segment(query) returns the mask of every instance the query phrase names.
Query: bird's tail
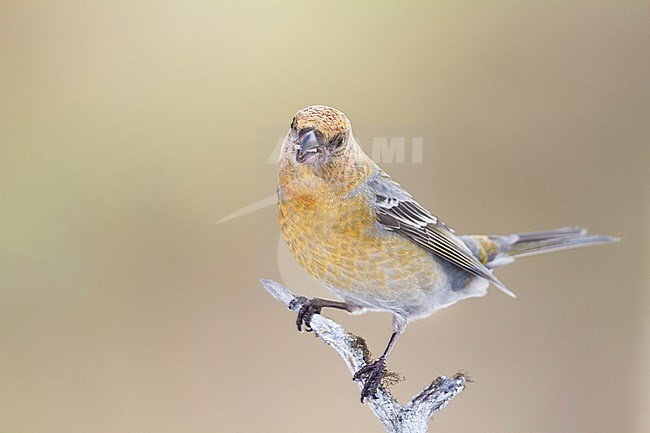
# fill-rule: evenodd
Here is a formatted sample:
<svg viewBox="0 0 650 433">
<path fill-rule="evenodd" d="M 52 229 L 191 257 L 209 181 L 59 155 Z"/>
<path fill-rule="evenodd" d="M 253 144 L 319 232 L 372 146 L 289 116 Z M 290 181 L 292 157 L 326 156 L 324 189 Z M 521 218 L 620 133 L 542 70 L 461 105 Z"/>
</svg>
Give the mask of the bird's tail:
<svg viewBox="0 0 650 433">
<path fill-rule="evenodd" d="M 464 240 L 487 267 L 493 268 L 510 263 L 516 258 L 544 253 L 586 246 L 616 242 L 621 239 L 613 237 L 601 235 L 588 234 L 585 228 L 573 226 L 551 230 L 523 233 L 504 236 L 499 235 L 489 236 L 468 236 L 469 240 Z"/>
<path fill-rule="evenodd" d="M 511 244 L 510 248 L 507 252 L 510 256 L 519 257 L 573 248 L 598 244 L 604 244 L 619 241 L 619 239 L 609 236 L 588 234 L 587 230 L 581 227 L 565 227 L 559 229 L 535 232 L 516 234 L 516 240 Z"/>
</svg>

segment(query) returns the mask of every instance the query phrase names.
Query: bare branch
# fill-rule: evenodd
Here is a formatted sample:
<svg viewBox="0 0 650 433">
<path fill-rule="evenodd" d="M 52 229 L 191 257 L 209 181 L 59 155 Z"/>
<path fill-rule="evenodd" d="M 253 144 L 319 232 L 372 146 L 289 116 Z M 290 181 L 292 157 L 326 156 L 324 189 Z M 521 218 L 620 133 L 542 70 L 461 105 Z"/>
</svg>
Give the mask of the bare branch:
<svg viewBox="0 0 650 433">
<path fill-rule="evenodd" d="M 464 389 L 467 379 L 463 373 L 458 373 L 451 378 L 440 376 L 404 406 L 400 406 L 398 402 L 384 386 L 379 387 L 376 400 L 371 398 L 367 400 L 370 408 L 389 433 L 426 433 L 428 429 L 428 422 L 434 413 L 442 409 L 458 394 Z M 336 351 L 344 361 L 352 374 L 370 362 L 368 349 L 365 340 L 348 332 L 339 324 L 316 313 L 312 318 L 310 324 L 315 334 Z M 281 284 L 269 279 L 260 279 L 263 286 L 273 297 L 293 311 L 298 311 L 307 298 L 296 296 Z M 359 383 L 360 389 L 364 385 Z"/>
</svg>

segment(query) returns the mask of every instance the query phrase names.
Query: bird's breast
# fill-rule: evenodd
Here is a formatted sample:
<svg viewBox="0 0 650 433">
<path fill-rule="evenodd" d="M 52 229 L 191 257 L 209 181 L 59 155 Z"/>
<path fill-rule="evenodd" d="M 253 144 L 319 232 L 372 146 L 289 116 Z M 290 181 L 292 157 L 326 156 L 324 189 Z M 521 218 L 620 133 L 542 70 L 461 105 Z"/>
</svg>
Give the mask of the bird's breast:
<svg viewBox="0 0 650 433">
<path fill-rule="evenodd" d="M 398 235 L 379 227 L 369 198 L 366 194 L 360 193 L 337 197 L 327 190 L 294 190 L 282 188 L 279 194 L 279 216 L 283 235 L 294 258 L 311 274 L 339 292 L 368 296 L 390 302 L 395 298 L 403 297 L 408 292 L 418 292 L 424 287 L 432 287 L 437 280 L 436 263 L 428 252 Z"/>
</svg>

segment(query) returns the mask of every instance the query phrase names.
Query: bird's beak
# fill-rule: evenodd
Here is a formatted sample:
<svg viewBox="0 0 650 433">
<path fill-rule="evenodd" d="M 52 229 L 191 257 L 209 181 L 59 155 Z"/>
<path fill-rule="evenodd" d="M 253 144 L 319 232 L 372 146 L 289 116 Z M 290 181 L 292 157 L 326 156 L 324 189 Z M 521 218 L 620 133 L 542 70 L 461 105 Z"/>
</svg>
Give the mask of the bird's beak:
<svg viewBox="0 0 650 433">
<path fill-rule="evenodd" d="M 315 158 L 317 151 L 318 147 L 320 147 L 320 144 L 316 135 L 314 131 L 309 131 L 302 136 L 299 141 L 299 147 L 296 154 L 296 161 L 300 163 L 308 162 Z"/>
</svg>

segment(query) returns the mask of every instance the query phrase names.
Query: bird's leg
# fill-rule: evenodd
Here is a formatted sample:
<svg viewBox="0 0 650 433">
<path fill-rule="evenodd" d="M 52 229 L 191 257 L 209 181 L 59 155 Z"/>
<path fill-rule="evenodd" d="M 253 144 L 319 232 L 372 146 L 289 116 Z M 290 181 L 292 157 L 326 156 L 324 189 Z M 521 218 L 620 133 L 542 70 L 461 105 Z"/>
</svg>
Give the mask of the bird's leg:
<svg viewBox="0 0 650 433">
<path fill-rule="evenodd" d="M 374 361 L 366 365 L 356 372 L 353 377 L 354 381 L 364 380 L 364 386 L 361 392 L 361 402 L 362 404 L 367 397 L 377 398 L 377 391 L 385 374 L 386 362 L 389 354 L 402 331 L 400 330 L 395 330 L 392 334 L 388 344 L 383 354 Z"/>
<path fill-rule="evenodd" d="M 335 301 L 318 298 L 306 298 L 301 296 L 296 298 L 292 302 L 302 303 L 302 305 L 297 315 L 296 323 L 298 331 L 302 332 L 302 325 L 305 324 L 305 331 L 312 332 L 310 324 L 311 319 L 314 314 L 320 314 L 323 307 L 342 309 L 351 312 L 355 309 L 345 302 Z"/>
</svg>

